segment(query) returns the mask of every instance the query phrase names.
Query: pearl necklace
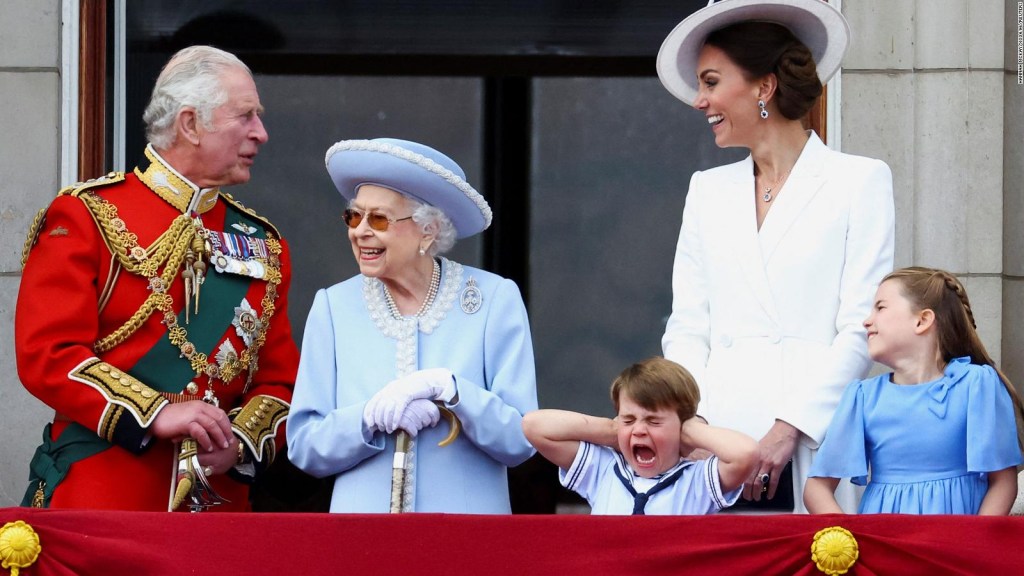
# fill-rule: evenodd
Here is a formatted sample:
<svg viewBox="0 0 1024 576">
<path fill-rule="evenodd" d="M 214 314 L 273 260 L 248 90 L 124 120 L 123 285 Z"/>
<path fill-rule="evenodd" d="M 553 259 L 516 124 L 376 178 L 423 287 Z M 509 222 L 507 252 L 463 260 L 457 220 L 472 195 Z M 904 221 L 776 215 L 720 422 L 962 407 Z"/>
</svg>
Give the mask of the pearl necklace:
<svg viewBox="0 0 1024 576">
<path fill-rule="evenodd" d="M 440 266 L 437 259 L 433 259 L 433 268 L 431 280 L 426 297 L 418 311 L 414 315 L 414 317 L 422 317 L 433 303 L 438 291 L 440 282 Z M 401 320 L 402 316 L 387 286 L 382 284 L 388 309 L 394 318 Z"/>
</svg>

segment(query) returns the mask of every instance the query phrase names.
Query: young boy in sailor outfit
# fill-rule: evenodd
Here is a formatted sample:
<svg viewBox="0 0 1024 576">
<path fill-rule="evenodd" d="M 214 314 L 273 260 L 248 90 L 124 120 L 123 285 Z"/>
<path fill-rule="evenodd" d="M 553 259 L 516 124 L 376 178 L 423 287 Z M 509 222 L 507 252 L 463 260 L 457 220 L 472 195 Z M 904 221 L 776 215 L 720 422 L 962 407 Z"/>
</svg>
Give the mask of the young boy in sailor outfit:
<svg viewBox="0 0 1024 576">
<path fill-rule="evenodd" d="M 635 515 L 704 514 L 717 512 L 735 503 L 745 481 L 751 479 L 758 460 L 758 445 L 754 439 L 737 431 L 710 426 L 695 415 L 700 393 L 691 375 L 680 365 L 656 356 L 633 365 L 623 371 L 611 386 L 611 399 L 618 415 L 613 420 L 563 410 L 539 410 L 524 415 L 523 428 L 526 436 L 543 456 L 558 466 L 561 484 L 578 493 L 589 502 L 593 514 L 616 515 Z M 689 460 L 681 456 L 697 449 L 712 453 L 706 460 Z"/>
</svg>

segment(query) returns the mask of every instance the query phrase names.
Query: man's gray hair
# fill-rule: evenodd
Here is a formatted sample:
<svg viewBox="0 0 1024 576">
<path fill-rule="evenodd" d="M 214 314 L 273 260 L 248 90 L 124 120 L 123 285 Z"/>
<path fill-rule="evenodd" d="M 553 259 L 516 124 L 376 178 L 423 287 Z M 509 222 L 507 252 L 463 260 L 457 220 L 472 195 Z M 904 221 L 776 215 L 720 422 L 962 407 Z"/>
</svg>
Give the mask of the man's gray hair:
<svg viewBox="0 0 1024 576">
<path fill-rule="evenodd" d="M 213 47 L 199 45 L 182 49 L 171 58 L 160 73 L 143 116 L 148 141 L 157 149 L 168 149 L 175 141 L 174 121 L 180 110 L 187 107 L 196 110 L 198 121 L 206 128 L 210 127 L 214 110 L 227 101 L 227 94 L 221 82 L 221 76 L 230 69 L 242 69 L 251 75 L 250 69 L 233 54 Z"/>
</svg>

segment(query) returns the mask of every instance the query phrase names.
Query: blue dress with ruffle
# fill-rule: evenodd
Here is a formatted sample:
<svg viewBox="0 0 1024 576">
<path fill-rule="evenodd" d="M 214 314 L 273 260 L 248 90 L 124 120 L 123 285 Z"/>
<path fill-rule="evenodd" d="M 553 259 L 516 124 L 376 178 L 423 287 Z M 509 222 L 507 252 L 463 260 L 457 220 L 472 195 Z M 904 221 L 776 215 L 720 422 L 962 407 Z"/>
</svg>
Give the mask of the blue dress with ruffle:
<svg viewBox="0 0 1024 576">
<path fill-rule="evenodd" d="M 891 382 L 891 374 L 854 382 L 847 387 L 810 470 L 810 477 L 849 478 L 857 485 L 866 485 L 859 513 L 947 514 L 977 514 L 988 488 L 988 473 L 1019 465 L 1022 460 L 1017 440 L 1013 402 L 992 366 L 971 364 L 966 356 L 949 362 L 941 379 L 914 385 L 898 385 Z"/>
</svg>

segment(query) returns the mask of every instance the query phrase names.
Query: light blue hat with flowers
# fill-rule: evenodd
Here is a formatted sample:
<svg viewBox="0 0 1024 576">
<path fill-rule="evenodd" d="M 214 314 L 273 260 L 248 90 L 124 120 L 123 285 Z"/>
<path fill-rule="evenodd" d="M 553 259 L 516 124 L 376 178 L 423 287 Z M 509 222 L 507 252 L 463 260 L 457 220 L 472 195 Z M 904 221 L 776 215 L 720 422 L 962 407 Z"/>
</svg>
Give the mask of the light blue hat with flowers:
<svg viewBox="0 0 1024 576">
<path fill-rule="evenodd" d="M 455 161 L 431 147 L 411 141 L 388 138 L 379 138 L 370 140 L 342 140 L 330 147 L 325 156 L 326 167 L 335 185 L 343 197 L 350 201 L 355 198 L 359 186 L 373 184 L 390 189 L 442 210 L 453 223 L 458 238 L 469 237 L 488 228 L 492 220 L 492 212 L 487 202 L 466 180 L 465 173 Z"/>
</svg>

